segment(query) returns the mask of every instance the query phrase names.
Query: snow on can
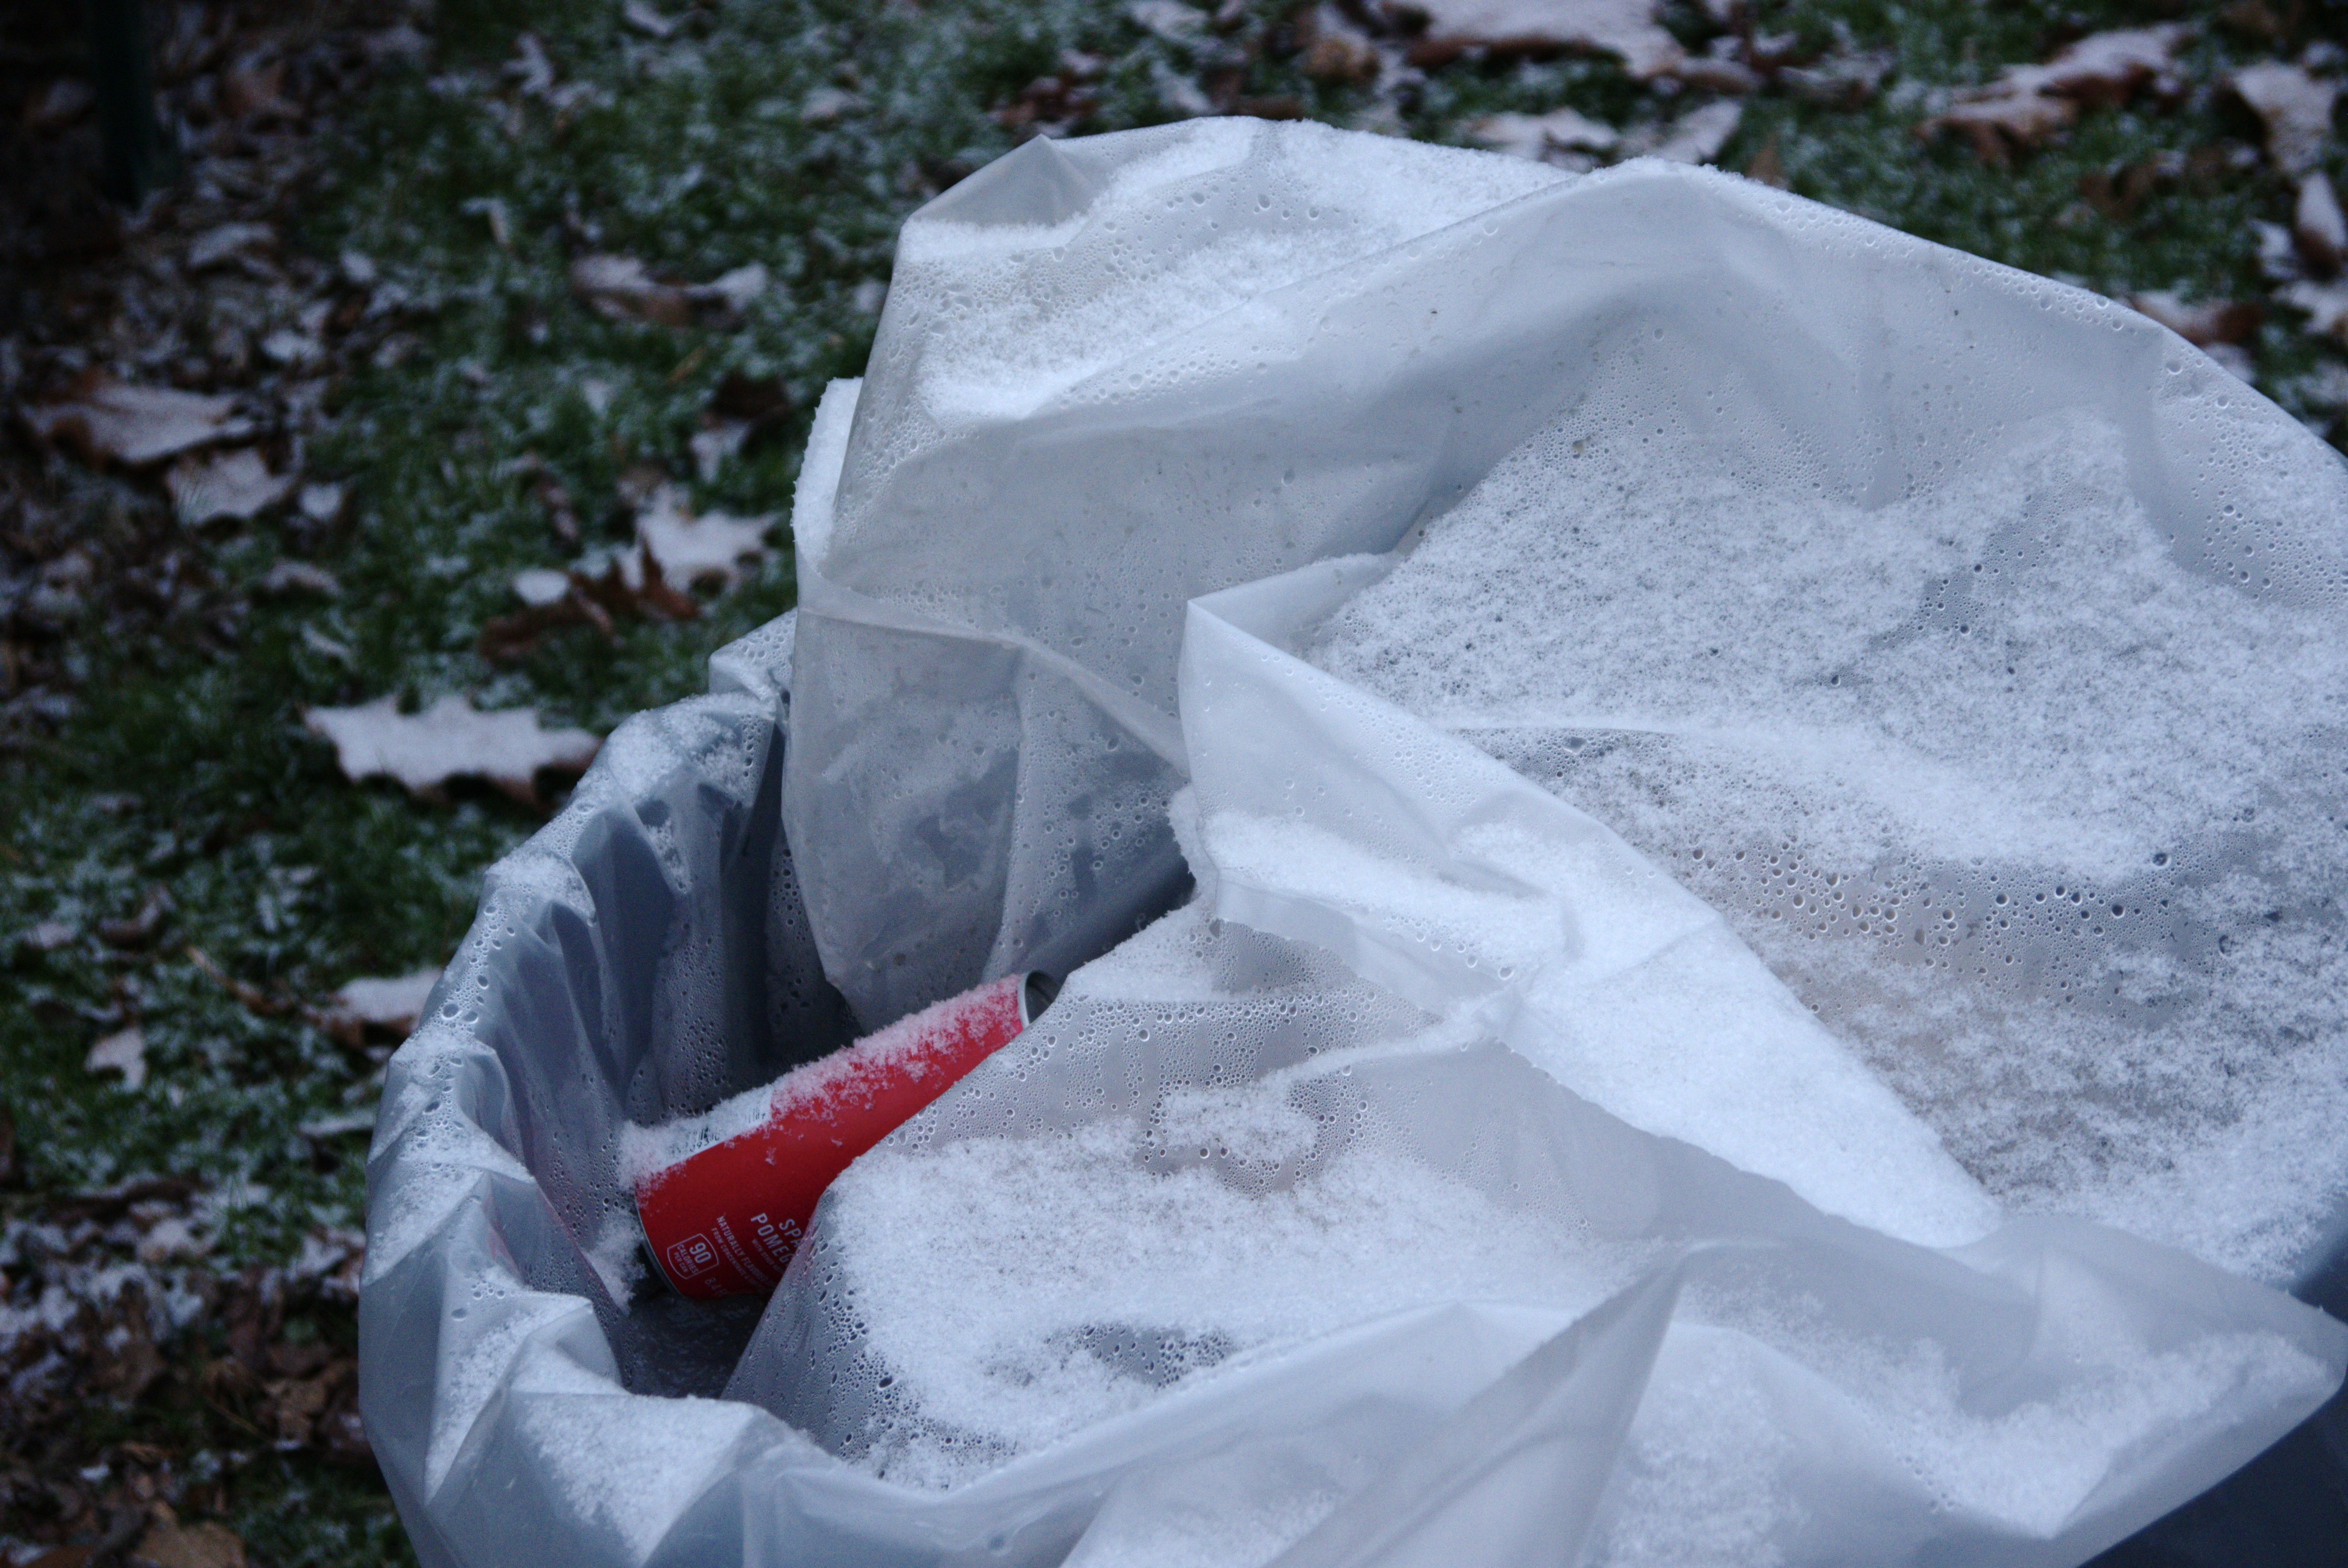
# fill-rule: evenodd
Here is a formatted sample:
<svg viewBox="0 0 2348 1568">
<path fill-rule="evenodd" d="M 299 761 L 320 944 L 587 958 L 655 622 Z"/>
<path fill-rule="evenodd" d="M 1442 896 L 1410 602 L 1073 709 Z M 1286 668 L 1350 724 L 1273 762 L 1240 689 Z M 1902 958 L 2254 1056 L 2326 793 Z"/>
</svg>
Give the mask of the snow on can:
<svg viewBox="0 0 2348 1568">
<path fill-rule="evenodd" d="M 773 1085 L 765 1115 L 753 1128 L 649 1171 L 635 1185 L 635 1205 L 648 1255 L 661 1279 L 684 1296 L 701 1299 L 770 1292 L 780 1280 L 824 1191 L 850 1163 L 1023 1031 L 1056 993 L 1056 983 L 1042 974 L 1011 975 L 933 1006 L 786 1075 Z"/>
</svg>

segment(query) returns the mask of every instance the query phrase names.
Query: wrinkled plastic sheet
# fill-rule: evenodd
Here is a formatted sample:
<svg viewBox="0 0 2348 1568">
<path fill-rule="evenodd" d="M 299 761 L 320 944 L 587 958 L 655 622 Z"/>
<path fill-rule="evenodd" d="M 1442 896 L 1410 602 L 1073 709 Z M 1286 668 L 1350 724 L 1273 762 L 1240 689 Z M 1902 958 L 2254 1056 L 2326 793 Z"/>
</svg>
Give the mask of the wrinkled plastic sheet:
<svg viewBox="0 0 2348 1568">
<path fill-rule="evenodd" d="M 478 923 L 390 1074 L 371 1160 L 362 1408 L 411 1536 L 427 1563 L 1449 1563 L 1481 1560 L 2078 1563 L 2216 1482 L 2328 1398 L 2348 1363 L 2348 1330 L 2284 1295 L 2168 1246 L 2060 1214 L 2008 1217 L 1722 918 L 1606 826 L 1465 739 L 1302 656 L 1326 619 L 1397 570 L 1391 551 L 1573 402 L 1575 366 L 1637 347 L 1640 307 L 1746 288 L 1776 313 L 1749 360 L 1801 359 L 1810 375 L 1755 377 L 1778 405 L 1849 493 L 1883 497 L 2024 409 L 1990 372 L 1934 383 L 1936 426 L 1906 426 L 1883 386 L 1934 317 L 1965 314 L 1963 343 L 2035 347 L 2035 412 L 2084 404 L 2142 432 L 2134 476 L 2176 512 L 2258 502 L 2240 454 L 2264 452 L 2337 521 L 2339 482 L 2286 423 L 2166 334 L 2060 291 L 1719 178 L 1633 168 L 1611 180 L 1468 194 L 1490 209 L 1251 295 L 1271 304 L 1171 324 L 1164 366 L 1140 353 L 1011 407 L 955 407 L 917 363 L 943 334 L 919 309 L 954 253 L 904 255 L 869 386 L 826 399 L 798 500 L 804 610 L 714 659 L 712 693 L 623 725 L 559 820 L 491 873 Z M 619 1130 L 698 1109 L 992 970 L 1046 962 L 1077 967 L 1052 1013 L 842 1181 L 775 1300 L 718 1311 L 659 1300 L 628 1309 Z M 1009 252 L 1115 195 L 1119 169 L 1173 150 L 1165 210 L 1210 225 L 1311 196 L 1344 149 L 1231 127 L 1027 150 L 929 210 Z M 1231 1230 L 1139 1208 L 1169 1181 L 1268 1213 L 1324 1197 L 1347 1172 L 1555 1243 L 1548 1275 L 1429 1243 L 1388 1253 L 1372 1288 L 1271 1311 L 1275 1278 L 1222 1277 Z M 1154 1321 L 1101 1273 L 1045 1291 L 1055 1254 L 1151 1212 L 1169 1219 L 1141 1282 L 1207 1279 Z M 960 1291 L 994 1341 L 956 1348 L 931 1331 Z M 935 1243 L 929 1292 L 872 1297 L 881 1279 Z M 1083 607 L 1129 565 L 1141 586 L 1108 623 Z M 1061 1233 L 1019 1229 L 1022 1171 L 1064 1179 L 1023 1193 Z M 1086 1373 L 1076 1398 L 1030 1398 L 1037 1370 Z M 1092 531 L 1179 542 L 1132 563 Z M 1060 1361 L 987 1381 L 1040 1345 Z"/>
</svg>

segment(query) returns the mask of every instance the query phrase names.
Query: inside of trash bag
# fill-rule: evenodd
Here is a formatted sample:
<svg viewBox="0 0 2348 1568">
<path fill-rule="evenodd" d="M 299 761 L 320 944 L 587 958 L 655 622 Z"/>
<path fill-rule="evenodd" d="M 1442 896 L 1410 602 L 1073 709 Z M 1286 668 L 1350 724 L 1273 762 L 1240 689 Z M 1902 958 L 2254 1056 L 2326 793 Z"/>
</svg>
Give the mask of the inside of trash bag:
<svg viewBox="0 0 2348 1568">
<path fill-rule="evenodd" d="M 428 1390 L 429 1422 L 384 1416 L 386 1474 L 457 1561 L 524 1560 L 489 1491 L 536 1489 L 572 1561 L 736 1561 L 1348 1563 L 1511 1560 L 2077 1563 L 2223 1477 L 2339 1386 L 2348 1331 L 2279 1292 L 2336 1249 L 2348 1207 L 2348 1020 L 2339 1016 L 2348 484 L 2333 457 L 2178 340 L 2104 304 L 1715 175 L 1639 166 L 1589 179 L 1305 128 L 1220 123 L 1023 149 L 909 222 L 868 381 L 827 394 L 799 483 L 800 613 L 716 675 L 717 693 L 623 727 L 561 819 L 499 870 L 434 1020 L 396 1063 L 371 1167 L 370 1362 Z M 623 1134 L 708 1105 L 975 980 L 1031 966 L 1070 975 L 1045 1017 L 840 1180 L 773 1301 L 715 1309 L 633 1292 Z M 614 1455 L 668 1477 L 624 1496 Z M 592 1397 L 602 1438 L 560 1437 Z"/>
</svg>

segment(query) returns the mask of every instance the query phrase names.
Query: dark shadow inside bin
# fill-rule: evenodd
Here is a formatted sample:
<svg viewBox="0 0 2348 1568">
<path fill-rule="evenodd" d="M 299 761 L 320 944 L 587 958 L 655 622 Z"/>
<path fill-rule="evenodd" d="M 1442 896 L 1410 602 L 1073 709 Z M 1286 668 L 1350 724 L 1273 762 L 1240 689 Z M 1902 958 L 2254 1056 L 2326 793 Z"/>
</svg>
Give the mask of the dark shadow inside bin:
<svg viewBox="0 0 2348 1568">
<path fill-rule="evenodd" d="M 480 1036 L 497 1048 L 514 1092 L 513 1118 L 529 1166 L 583 1253 L 628 1202 L 615 1178 L 618 1119 L 649 1124 L 693 1114 L 839 1047 L 860 1032 L 845 1000 L 824 978 L 780 820 L 788 697 L 778 696 L 774 718 L 684 705 L 644 717 L 664 731 L 646 754 L 664 754 L 667 767 L 625 770 L 628 784 L 565 812 L 572 830 L 547 843 L 573 881 L 565 899 L 524 878 L 493 889 L 483 913 L 503 899 L 508 947 Z M 2343 1393 L 2233 1477 L 2096 1559 L 2098 1568 L 2348 1567 L 2348 1393 Z M 593 1299 L 626 1387 L 644 1394 L 717 1396 L 763 1313 L 761 1297 L 704 1304 L 656 1293 L 628 1307 L 612 1300 L 577 1259 L 517 1260 L 535 1283 Z M 1188 896 L 1188 872 L 1178 862 L 1105 893 L 1099 933 L 1136 930 Z M 2294 1294 L 2348 1319 L 2348 1234 Z M 756 786 L 737 792 L 714 785 L 707 758 L 727 749 L 756 772 Z M 603 1143 L 555 1136 L 554 1128 L 581 1126 L 582 1092 Z M 1036 955 L 1061 974 L 1097 954 L 1088 950 Z"/>
<path fill-rule="evenodd" d="M 683 704 L 642 717 L 612 741 L 623 789 L 585 791 L 538 842 L 558 863 L 493 878 L 474 937 L 503 945 L 480 1031 L 505 1068 L 521 1153 L 581 1255 L 526 1262 L 531 1283 L 592 1300 L 627 1388 L 654 1395 L 718 1396 L 766 1306 L 761 1296 L 698 1303 L 653 1289 L 630 1305 L 614 1299 L 585 1256 L 612 1257 L 614 1236 L 634 1223 L 632 1197 L 618 1174 L 622 1122 L 650 1126 L 693 1115 L 841 1047 L 862 1032 L 843 996 L 824 976 L 781 820 L 788 696 L 776 694 L 774 717 L 749 718 L 738 705 Z M 1102 889 L 1086 929 L 1026 958 L 1030 966 L 1062 976 L 1180 903 L 1190 888 L 1187 866 L 1170 851 L 1120 886 Z M 558 896 L 546 872 L 569 886 Z"/>
</svg>

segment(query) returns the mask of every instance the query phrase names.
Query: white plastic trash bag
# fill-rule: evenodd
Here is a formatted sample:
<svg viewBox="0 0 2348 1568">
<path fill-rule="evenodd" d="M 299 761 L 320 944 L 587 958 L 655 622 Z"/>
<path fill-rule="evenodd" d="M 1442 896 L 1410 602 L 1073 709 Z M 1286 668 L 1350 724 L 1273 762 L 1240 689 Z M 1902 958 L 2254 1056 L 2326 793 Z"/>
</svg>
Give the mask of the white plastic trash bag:
<svg viewBox="0 0 2348 1568">
<path fill-rule="evenodd" d="M 364 1410 L 427 1562 L 871 1563 L 2079 1563 L 2219 1480 L 2329 1398 L 2348 1367 L 2348 1328 L 2280 1293 L 2336 1250 L 2348 1205 L 2348 1030 L 2337 1016 L 2348 479 L 2331 452 L 2167 331 L 2103 303 L 1714 173 L 1640 163 L 1592 176 L 1306 127 L 1220 121 L 1021 149 L 910 221 L 868 379 L 825 397 L 795 510 L 802 611 L 714 662 L 714 695 L 624 727 L 560 820 L 499 869 L 430 1021 L 396 1058 L 372 1159 Z M 764 1313 L 628 1297 L 632 1236 L 614 1163 L 620 1127 L 684 1114 L 980 978 L 1027 966 L 1075 970 L 1045 1017 L 840 1180 Z"/>
</svg>

